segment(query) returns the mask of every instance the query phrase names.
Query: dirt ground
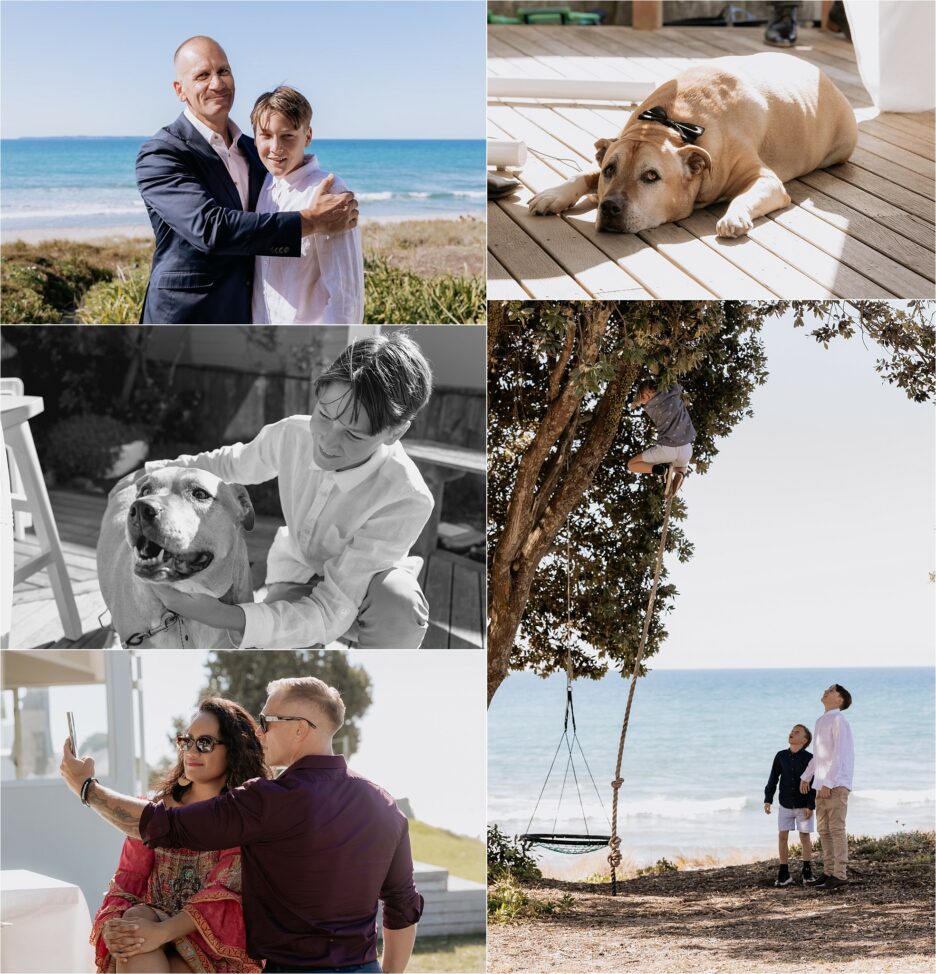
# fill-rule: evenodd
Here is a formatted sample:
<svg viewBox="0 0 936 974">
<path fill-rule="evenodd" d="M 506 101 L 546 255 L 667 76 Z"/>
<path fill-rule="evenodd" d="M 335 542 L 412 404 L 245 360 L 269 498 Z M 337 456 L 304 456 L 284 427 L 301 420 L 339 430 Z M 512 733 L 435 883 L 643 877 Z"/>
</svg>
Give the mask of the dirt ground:
<svg viewBox="0 0 936 974">
<path fill-rule="evenodd" d="M 826 893 L 796 885 L 780 889 L 772 887 L 778 861 L 642 877 L 619 883 L 618 897 L 610 896 L 610 886 L 545 880 L 524 887 L 532 896 L 557 903 L 555 913 L 516 925 L 488 924 L 488 972 L 653 972 L 679 974 L 730 972 L 734 974 L 799 974 L 806 971 L 845 974 L 905 974 L 934 971 L 934 890 L 932 856 L 911 855 L 905 861 L 885 862 L 851 859 L 848 887 Z M 799 878 L 798 863 L 791 872 Z"/>
</svg>

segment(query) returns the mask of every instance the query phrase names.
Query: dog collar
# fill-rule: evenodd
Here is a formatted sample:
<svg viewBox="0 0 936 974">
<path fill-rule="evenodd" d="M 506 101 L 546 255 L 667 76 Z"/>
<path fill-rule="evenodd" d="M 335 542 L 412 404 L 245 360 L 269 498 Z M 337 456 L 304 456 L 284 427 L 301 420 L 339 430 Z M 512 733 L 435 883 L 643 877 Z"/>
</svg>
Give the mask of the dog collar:
<svg viewBox="0 0 936 974">
<path fill-rule="evenodd" d="M 668 117 L 665 110 L 660 106 L 656 106 L 642 112 L 638 117 L 639 120 L 654 121 L 671 128 L 678 132 L 685 142 L 692 144 L 704 133 L 705 129 L 697 124 L 677 121 Z"/>
<path fill-rule="evenodd" d="M 126 647 L 135 647 L 140 645 L 152 636 L 161 632 L 168 631 L 177 621 L 179 625 L 180 642 L 184 641 L 189 642 L 188 636 L 184 631 L 181 617 L 176 613 L 172 612 L 168 612 L 164 618 L 162 625 L 155 625 L 149 629 L 142 632 L 135 633 L 129 637 L 125 642 Z"/>
</svg>

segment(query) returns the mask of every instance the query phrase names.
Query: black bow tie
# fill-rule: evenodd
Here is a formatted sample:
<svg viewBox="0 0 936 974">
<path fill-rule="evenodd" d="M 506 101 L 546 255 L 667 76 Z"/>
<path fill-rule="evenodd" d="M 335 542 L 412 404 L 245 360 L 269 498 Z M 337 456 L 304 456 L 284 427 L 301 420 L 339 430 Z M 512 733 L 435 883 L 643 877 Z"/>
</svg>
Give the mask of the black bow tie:
<svg viewBox="0 0 936 974">
<path fill-rule="evenodd" d="M 656 106 L 641 113 L 637 119 L 657 122 L 676 130 L 686 143 L 694 143 L 704 132 L 704 128 L 695 124 L 677 121 L 668 117 L 664 109 L 660 106 Z"/>
</svg>

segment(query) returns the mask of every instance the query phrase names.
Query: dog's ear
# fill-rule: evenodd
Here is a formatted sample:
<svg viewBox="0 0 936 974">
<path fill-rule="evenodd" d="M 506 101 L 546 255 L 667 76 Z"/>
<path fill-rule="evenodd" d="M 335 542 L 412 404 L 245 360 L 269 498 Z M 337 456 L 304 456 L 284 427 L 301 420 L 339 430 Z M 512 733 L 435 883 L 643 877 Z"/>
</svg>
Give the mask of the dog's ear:
<svg viewBox="0 0 936 974">
<path fill-rule="evenodd" d="M 681 157 L 683 164 L 693 177 L 699 176 L 706 170 L 711 171 L 712 167 L 712 160 L 710 154 L 704 149 L 700 147 L 692 145 L 688 145 L 677 150 L 677 154 Z"/>
<path fill-rule="evenodd" d="M 612 144 L 612 140 L 606 139 L 600 139 L 595 142 L 596 156 L 596 161 L 601 164 L 607 149 Z"/>
<path fill-rule="evenodd" d="M 255 514 L 251 499 L 247 490 L 243 485 L 237 484 L 228 484 L 231 490 L 236 504 L 239 509 L 239 520 L 245 531 L 251 531 L 255 524 Z"/>
</svg>

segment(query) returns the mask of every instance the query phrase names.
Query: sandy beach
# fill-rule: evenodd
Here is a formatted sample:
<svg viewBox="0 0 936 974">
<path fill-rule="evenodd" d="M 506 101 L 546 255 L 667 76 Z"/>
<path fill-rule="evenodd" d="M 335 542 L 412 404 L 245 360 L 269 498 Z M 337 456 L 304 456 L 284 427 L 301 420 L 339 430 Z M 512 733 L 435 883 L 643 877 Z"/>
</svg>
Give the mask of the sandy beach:
<svg viewBox="0 0 936 974">
<path fill-rule="evenodd" d="M 933 970 L 933 834 L 907 833 L 901 848 L 857 848 L 850 854 L 848 887 L 828 893 L 795 885 L 780 889 L 772 887 L 778 860 L 638 877 L 620 883 L 618 896 L 612 898 L 608 884 L 576 883 L 546 880 L 523 885 L 530 896 L 553 905 L 552 910 L 532 920 L 488 925 L 488 970 L 492 972 L 618 972 L 631 970 L 649 974 L 737 974 L 799 974 L 804 970 L 842 974 L 903 974 Z M 797 863 L 791 871 L 798 878 Z"/>
</svg>

